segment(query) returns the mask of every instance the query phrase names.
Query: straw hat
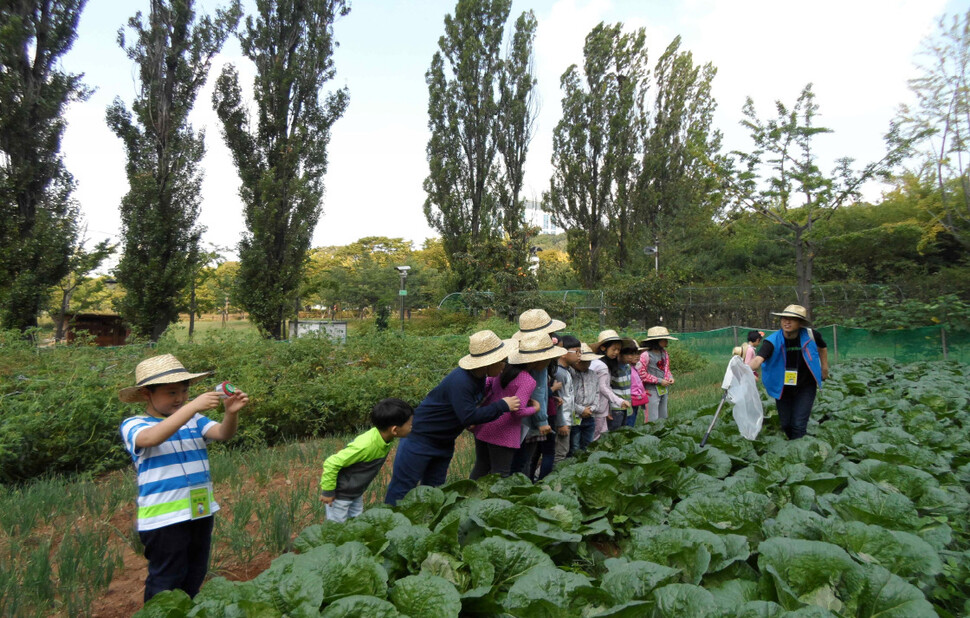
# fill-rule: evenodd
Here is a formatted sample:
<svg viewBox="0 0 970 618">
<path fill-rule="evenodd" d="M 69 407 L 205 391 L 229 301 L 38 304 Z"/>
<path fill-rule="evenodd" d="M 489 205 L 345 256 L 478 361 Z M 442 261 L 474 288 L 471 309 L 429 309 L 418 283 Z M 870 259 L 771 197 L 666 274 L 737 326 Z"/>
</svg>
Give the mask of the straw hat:
<svg viewBox="0 0 970 618">
<path fill-rule="evenodd" d="M 678 340 L 678 338 L 671 336 L 668 329 L 662 326 L 656 326 L 648 329 L 647 333 L 647 337 L 641 340 L 641 345 L 647 341 L 663 339 L 672 340 Z"/>
<path fill-rule="evenodd" d="M 581 343 L 581 350 L 580 361 L 591 361 L 596 360 L 602 358 L 602 354 L 597 354 L 593 352 L 589 345 L 585 343 Z"/>
<path fill-rule="evenodd" d="M 771 312 L 772 315 L 783 317 L 791 317 L 799 319 L 806 325 L 810 327 L 811 323 L 808 317 L 807 310 L 802 306 L 793 304 L 788 306 L 781 312 Z"/>
<path fill-rule="evenodd" d="M 485 367 L 506 359 L 515 348 L 513 340 L 503 340 L 490 330 L 482 330 L 469 337 L 469 354 L 459 360 L 459 367 L 468 370 Z"/>
<path fill-rule="evenodd" d="M 146 386 L 177 383 L 185 381 L 193 384 L 214 372 L 192 373 L 188 372 L 177 358 L 170 354 L 164 354 L 144 360 L 137 365 L 135 372 L 135 386 L 125 388 L 118 392 L 122 402 L 131 403 L 147 401 L 145 394 L 141 389 Z"/>
<path fill-rule="evenodd" d="M 515 364 L 524 364 L 549 359 L 557 358 L 566 354 L 567 352 L 564 348 L 554 345 L 548 334 L 529 334 L 518 340 L 518 346 L 509 354 L 509 362 Z"/>
<path fill-rule="evenodd" d="M 608 343 L 616 342 L 620 342 L 622 347 L 637 348 L 637 343 L 635 340 L 623 337 L 621 337 L 615 330 L 609 329 L 599 332 L 597 343 L 593 345 L 592 349 L 596 351 L 601 351 L 602 347 Z"/>
<path fill-rule="evenodd" d="M 567 327 L 565 323 L 559 320 L 553 320 L 544 309 L 531 309 L 522 313 L 519 317 L 519 331 L 513 335 L 513 339 L 520 339 L 529 334 L 548 334 Z"/>
</svg>

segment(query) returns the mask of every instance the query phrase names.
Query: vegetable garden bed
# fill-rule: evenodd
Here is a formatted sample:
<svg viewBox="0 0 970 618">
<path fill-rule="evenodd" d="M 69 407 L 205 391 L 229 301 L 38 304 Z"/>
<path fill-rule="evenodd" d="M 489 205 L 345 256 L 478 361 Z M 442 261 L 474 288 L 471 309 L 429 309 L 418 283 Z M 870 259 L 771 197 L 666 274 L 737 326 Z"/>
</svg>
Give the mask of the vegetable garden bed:
<svg viewBox="0 0 970 618">
<path fill-rule="evenodd" d="M 375 507 L 346 524 L 328 522 L 305 529 L 294 542 L 299 553 L 286 553 L 250 582 L 209 581 L 193 601 L 177 590 L 157 596 L 137 616 L 408 616 L 426 618 L 461 615 L 686 617 L 867 616 L 893 617 L 956 616 L 970 614 L 970 536 L 968 530 L 970 455 L 968 367 L 954 363 L 895 364 L 869 360 L 840 365 L 818 398 L 807 438 L 789 442 L 777 435 L 774 418 L 754 443 L 741 438 L 727 416 L 717 427 L 705 449 L 698 447 L 715 406 L 639 429 L 607 434 L 584 456 L 568 462 L 535 486 L 521 476 L 460 481 L 440 488 L 417 487 L 394 509 Z"/>
</svg>

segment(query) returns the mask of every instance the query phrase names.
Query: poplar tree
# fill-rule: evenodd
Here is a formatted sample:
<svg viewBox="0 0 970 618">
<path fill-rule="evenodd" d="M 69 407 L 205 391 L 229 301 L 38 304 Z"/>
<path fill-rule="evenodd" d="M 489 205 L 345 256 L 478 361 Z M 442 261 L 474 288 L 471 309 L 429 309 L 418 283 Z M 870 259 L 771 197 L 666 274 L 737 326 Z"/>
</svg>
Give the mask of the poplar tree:
<svg viewBox="0 0 970 618">
<path fill-rule="evenodd" d="M 603 275 L 599 266 L 605 250 L 614 239 L 620 268 L 626 257 L 628 236 L 634 216 L 634 192 L 640 171 L 645 131 L 643 104 L 646 91 L 647 59 L 645 30 L 639 29 L 632 33 L 623 33 L 622 24 L 606 25 L 600 22 L 585 38 L 583 71 L 575 65 L 570 66 L 561 78 L 563 117 L 554 129 L 552 162 L 554 169 L 549 192 L 544 196 L 545 207 L 554 214 L 559 225 L 568 229 L 568 249 L 571 260 L 586 288 L 597 287 Z M 609 237 L 611 229 L 615 239 Z"/>
<path fill-rule="evenodd" d="M 126 168 L 130 189 L 121 202 L 123 255 L 115 272 L 127 291 L 121 310 L 136 333 L 156 341 L 170 324 L 178 320 L 180 293 L 191 283 L 202 229 L 197 223 L 203 174 L 200 165 L 205 151 L 203 131 L 194 131 L 187 118 L 208 75 L 212 59 L 239 22 L 241 12 L 239 0 L 233 0 L 226 9 L 217 10 L 214 19 L 206 15 L 197 20 L 193 0 L 151 0 L 148 16 L 139 12 L 127 22 L 134 39 L 127 45 L 124 27 L 118 31 L 118 42 L 138 68 L 140 88 L 130 109 L 117 97 L 107 111 L 107 124 L 124 143 L 128 161 Z"/>
<path fill-rule="evenodd" d="M 283 322 L 291 315 L 302 278 L 313 232 L 320 216 L 331 126 L 343 115 L 350 97 L 346 87 L 321 96 L 324 85 L 335 77 L 333 23 L 336 18 L 349 14 L 349 6 L 342 0 L 256 0 L 257 16 L 247 18 L 245 29 L 239 38 L 244 55 L 256 65 L 254 89 L 256 121 L 250 119 L 235 67 L 227 64 L 217 82 L 212 102 L 222 124 L 223 137 L 233 157 L 242 185 L 240 190 L 248 230 L 239 244 L 240 263 L 237 298 L 263 333 L 278 340 L 284 337 Z"/>
<path fill-rule="evenodd" d="M 65 126 L 64 111 L 69 103 L 86 99 L 89 94 L 80 75 L 61 71 L 60 62 L 75 41 L 78 22 L 86 0 L 22 0 L 17 2 L 4 2 L 0 8 L 0 327 L 24 330 L 37 325 L 37 315 L 47 298 L 48 290 L 68 274 L 71 250 L 77 237 L 77 207 L 71 196 L 75 183 L 64 164 L 60 149 Z"/>
<path fill-rule="evenodd" d="M 503 224 L 512 237 L 521 229 L 522 207 L 520 199 L 522 172 L 535 117 L 534 81 L 531 68 L 532 50 L 536 21 L 531 12 L 523 14 L 516 22 L 507 59 L 502 58 L 502 42 L 512 0 L 458 0 L 454 15 L 445 15 L 445 30 L 426 76 L 429 92 L 428 112 L 431 135 L 427 147 L 429 174 L 423 184 L 428 196 L 423 208 L 429 225 L 440 233 L 459 289 L 481 288 L 503 252 L 497 251 Z"/>
</svg>

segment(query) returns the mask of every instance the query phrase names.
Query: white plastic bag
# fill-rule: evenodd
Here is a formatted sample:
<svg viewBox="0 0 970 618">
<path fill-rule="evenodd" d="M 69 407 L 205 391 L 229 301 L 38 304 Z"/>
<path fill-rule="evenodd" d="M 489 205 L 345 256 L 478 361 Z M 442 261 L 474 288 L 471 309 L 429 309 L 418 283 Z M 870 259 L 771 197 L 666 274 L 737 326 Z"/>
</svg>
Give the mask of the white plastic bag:
<svg viewBox="0 0 970 618">
<path fill-rule="evenodd" d="M 750 441 L 756 439 L 763 425 L 764 415 L 761 399 L 753 372 L 739 356 L 733 356 L 730 361 L 721 387 L 727 390 L 727 401 L 734 405 L 733 415 L 741 435 Z"/>
</svg>

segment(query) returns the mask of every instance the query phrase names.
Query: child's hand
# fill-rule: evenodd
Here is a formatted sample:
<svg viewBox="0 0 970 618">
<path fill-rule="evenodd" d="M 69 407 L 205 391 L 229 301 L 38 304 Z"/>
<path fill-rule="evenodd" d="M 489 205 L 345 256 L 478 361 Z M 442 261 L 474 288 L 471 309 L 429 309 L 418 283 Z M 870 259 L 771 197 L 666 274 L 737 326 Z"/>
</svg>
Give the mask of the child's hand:
<svg viewBox="0 0 970 618">
<path fill-rule="evenodd" d="M 540 407 L 539 401 L 532 399 L 530 399 L 528 403 L 528 407 L 531 407 L 536 409 L 537 411 Z"/>
<path fill-rule="evenodd" d="M 331 505 L 334 501 L 335 500 L 335 496 L 326 496 L 321 493 L 320 496 L 320 500 L 323 504 L 327 505 Z"/>
<path fill-rule="evenodd" d="M 545 436 L 549 434 L 552 430 L 551 426 L 547 425 L 543 425 L 539 427 L 539 432 L 541 436 Z"/>
<path fill-rule="evenodd" d="M 519 398 L 514 396 L 503 398 L 503 401 L 508 405 L 510 412 L 515 412 L 520 409 L 521 405 Z"/>
<path fill-rule="evenodd" d="M 614 416 L 613 418 L 612 414 L 608 414 L 607 417 L 608 420 L 610 421 L 614 420 Z"/>
<path fill-rule="evenodd" d="M 561 389 L 562 387 L 562 383 L 558 381 L 554 381 L 551 386 L 550 389 L 551 392 L 555 392 Z"/>
<path fill-rule="evenodd" d="M 566 437 L 570 435 L 570 427 L 567 425 L 566 425 L 559 427 L 557 430 L 559 436 Z"/>
<path fill-rule="evenodd" d="M 582 413 L 581 415 L 583 418 L 587 418 L 593 415 L 590 407 L 586 407 Z"/>
<path fill-rule="evenodd" d="M 624 400 L 621 405 L 621 409 L 631 409 L 632 405 L 631 406 L 631 402 Z"/>
<path fill-rule="evenodd" d="M 224 408 L 227 414 L 237 413 L 242 408 L 246 406 L 249 402 L 248 395 L 244 392 L 238 391 L 224 400 Z"/>
<path fill-rule="evenodd" d="M 215 409 L 223 399 L 219 392 L 209 391 L 200 395 L 191 401 L 191 405 L 193 405 L 195 410 L 200 412 Z"/>
</svg>

